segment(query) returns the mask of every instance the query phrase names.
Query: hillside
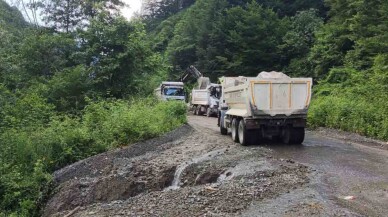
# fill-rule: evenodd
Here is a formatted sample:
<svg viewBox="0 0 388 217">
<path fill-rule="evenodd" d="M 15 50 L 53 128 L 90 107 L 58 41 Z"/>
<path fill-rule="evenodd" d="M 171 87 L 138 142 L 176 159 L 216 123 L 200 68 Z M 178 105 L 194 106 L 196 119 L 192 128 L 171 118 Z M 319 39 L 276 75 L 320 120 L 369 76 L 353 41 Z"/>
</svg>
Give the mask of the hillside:
<svg viewBox="0 0 388 217">
<path fill-rule="evenodd" d="M 10 29 L 10 28 L 15 29 L 20 29 L 26 27 L 28 24 L 24 19 L 21 13 L 17 8 L 9 6 L 4 0 L 0 0 L 0 22 L 1 28 L 5 28 Z"/>
</svg>

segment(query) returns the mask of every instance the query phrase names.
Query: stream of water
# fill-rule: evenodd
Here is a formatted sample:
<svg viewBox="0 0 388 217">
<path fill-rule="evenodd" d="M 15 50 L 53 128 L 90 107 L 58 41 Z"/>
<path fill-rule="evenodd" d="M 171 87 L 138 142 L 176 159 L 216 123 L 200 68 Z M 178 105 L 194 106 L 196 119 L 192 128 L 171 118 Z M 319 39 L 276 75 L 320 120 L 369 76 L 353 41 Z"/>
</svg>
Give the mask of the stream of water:
<svg viewBox="0 0 388 217">
<path fill-rule="evenodd" d="M 223 154 L 226 150 L 227 149 L 221 149 L 219 150 L 215 150 L 207 153 L 198 157 L 192 159 L 188 161 L 184 162 L 177 166 L 171 186 L 168 187 L 164 190 L 175 190 L 181 187 L 181 176 L 183 172 L 188 166 L 202 162 L 207 161 L 218 156 Z"/>
</svg>

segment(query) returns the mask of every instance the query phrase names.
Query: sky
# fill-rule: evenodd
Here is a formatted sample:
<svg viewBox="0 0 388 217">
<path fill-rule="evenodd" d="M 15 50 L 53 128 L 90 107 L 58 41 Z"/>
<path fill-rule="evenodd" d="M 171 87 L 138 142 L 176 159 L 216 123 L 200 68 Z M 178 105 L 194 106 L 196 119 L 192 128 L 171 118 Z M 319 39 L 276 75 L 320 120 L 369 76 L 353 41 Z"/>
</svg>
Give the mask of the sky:
<svg viewBox="0 0 388 217">
<path fill-rule="evenodd" d="M 136 12 L 140 11 L 142 2 L 142 0 L 123 0 L 128 6 L 122 9 L 121 11 L 124 17 L 127 17 L 125 18 L 130 19 L 132 15 Z"/>
<path fill-rule="evenodd" d="M 122 15 L 128 19 L 128 20 L 133 16 L 135 12 L 140 12 L 141 7 L 142 3 L 142 0 L 123 0 L 123 1 L 127 6 L 121 9 L 121 11 Z M 7 2 L 11 4 L 11 5 L 15 5 L 19 1 L 15 0 L 4 0 Z M 41 23 L 41 22 L 38 16 L 38 18 L 39 22 L 37 23 Z M 29 2 L 28 0 L 24 2 Z M 22 13 L 25 15 L 23 11 Z"/>
</svg>

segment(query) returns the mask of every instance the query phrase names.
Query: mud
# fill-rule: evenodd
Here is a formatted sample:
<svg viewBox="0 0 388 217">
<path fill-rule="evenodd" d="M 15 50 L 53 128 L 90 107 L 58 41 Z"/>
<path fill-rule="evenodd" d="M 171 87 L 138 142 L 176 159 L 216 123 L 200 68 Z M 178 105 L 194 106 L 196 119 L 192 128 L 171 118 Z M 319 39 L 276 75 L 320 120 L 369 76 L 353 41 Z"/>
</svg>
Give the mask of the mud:
<svg viewBox="0 0 388 217">
<path fill-rule="evenodd" d="M 358 147 L 354 147 L 345 139 L 327 139 L 322 132 L 308 132 L 306 142 L 299 146 L 289 146 L 278 144 L 269 144 L 245 147 L 232 142 L 230 136 L 222 136 L 218 131 L 215 118 L 189 116 L 189 124 L 159 138 L 135 144 L 90 158 L 67 167 L 54 174 L 57 185 L 56 192 L 46 206 L 44 216 L 134 216 L 364 216 L 381 216 L 388 211 L 384 204 L 388 201 L 387 189 L 388 185 L 387 155 Z M 349 201 L 342 199 L 349 195 L 355 195 L 356 199 Z"/>
</svg>

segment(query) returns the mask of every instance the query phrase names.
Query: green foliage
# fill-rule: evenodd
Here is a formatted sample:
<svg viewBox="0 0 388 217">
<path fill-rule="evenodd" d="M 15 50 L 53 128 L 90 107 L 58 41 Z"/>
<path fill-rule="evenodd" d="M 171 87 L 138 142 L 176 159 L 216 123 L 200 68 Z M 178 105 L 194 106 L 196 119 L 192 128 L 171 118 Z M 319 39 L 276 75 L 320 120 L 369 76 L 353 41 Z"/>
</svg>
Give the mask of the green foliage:
<svg viewBox="0 0 388 217">
<path fill-rule="evenodd" d="M 62 71 L 55 74 L 47 83 L 42 92 L 47 96 L 49 102 L 55 105 L 57 111 L 64 112 L 73 112 L 80 110 L 85 107 L 86 103 L 85 98 L 95 95 L 92 89 L 92 80 L 89 76 L 91 70 L 82 65 L 79 65 L 73 68 L 67 68 Z"/>
<path fill-rule="evenodd" d="M 4 0 L 0 0 L 0 34 L 2 30 L 2 29 L 13 30 L 15 30 L 19 28 L 24 28 L 28 26 L 28 23 L 24 20 L 23 16 L 20 11 L 15 8 L 8 5 Z"/>
<path fill-rule="evenodd" d="M 121 2 L 114 0 L 104 1 L 87 8 L 92 1 L 82 1 L 73 4 L 83 4 L 84 14 L 71 14 L 70 21 L 62 22 L 61 18 L 66 18 L 66 14 L 62 14 L 57 20 L 50 21 L 59 33 L 45 28 L 28 29 L 15 24 L 8 15 L 12 14 L 10 8 L 0 6 L 0 29 L 0 107 L 0 216 L 38 216 L 50 192 L 52 183 L 51 173 L 71 163 L 110 149 L 160 135 L 177 127 L 185 122 L 185 105 L 174 102 L 158 102 L 153 99 L 141 99 L 123 100 L 135 96 L 144 97 L 152 93 L 154 88 L 166 77 L 169 66 L 160 54 L 151 50 L 151 43 L 146 36 L 144 25 L 138 22 L 128 22 L 123 18 L 111 13 L 106 2 Z M 78 18 L 88 20 L 88 28 L 80 28 L 74 32 L 81 24 L 76 22 Z M 62 13 L 63 8 L 56 8 L 56 12 Z M 70 13 L 75 11 L 64 11 Z"/>
<path fill-rule="evenodd" d="M 50 189 L 51 178 L 50 173 L 71 163 L 110 149 L 161 135 L 181 125 L 186 122 L 186 105 L 180 102 L 163 102 L 150 98 L 144 99 L 134 99 L 129 102 L 122 100 L 112 100 L 96 102 L 91 102 L 82 112 L 81 118 L 67 115 L 51 115 L 50 121 L 44 122 L 40 121 L 36 122 L 32 119 L 22 118 L 29 121 L 27 125 L 3 129 L 0 135 L 1 144 L 0 163 L 0 200 L 0 213 L 7 214 L 12 213 L 25 216 L 38 215 L 38 211 L 45 199 Z M 34 114 L 39 108 L 42 113 L 48 105 L 30 96 L 29 102 L 36 101 L 35 104 L 41 103 L 31 108 L 24 108 L 26 113 L 32 113 L 33 119 L 40 120 Z M 8 115 L 20 116 L 20 111 Z"/>
<path fill-rule="evenodd" d="M 372 67 L 374 57 L 378 54 L 388 53 L 388 19 L 386 11 L 388 4 L 386 1 L 369 1 L 359 0 L 355 1 L 351 0 L 336 1 L 328 0 L 327 2 L 331 9 L 329 13 L 331 19 L 317 35 L 318 37 L 317 42 L 312 49 L 309 59 L 314 63 L 316 77 L 323 78 L 332 67 L 344 65 L 359 70 L 366 70 Z"/>
<path fill-rule="evenodd" d="M 386 93 L 388 89 L 387 81 L 388 69 L 387 55 L 379 55 L 375 58 L 374 65 L 369 73 L 364 72 L 360 72 L 350 68 L 333 68 L 325 80 L 321 82 L 319 86 L 315 89 L 315 98 L 309 112 L 309 123 L 314 127 L 319 126 L 323 126 L 342 129 L 342 130 L 356 132 L 365 135 L 386 140 L 388 139 L 388 108 L 386 104 L 388 97 Z"/>
<path fill-rule="evenodd" d="M 308 119 L 310 126 L 315 127 L 321 126 L 340 129 L 346 131 L 355 132 L 359 134 L 382 139 L 387 140 L 388 138 L 388 132 L 387 128 L 388 124 L 388 119 L 387 117 L 388 111 L 385 105 L 381 105 L 381 103 L 373 104 L 364 99 L 359 99 L 355 100 L 348 97 L 342 97 L 328 96 L 315 99 L 313 102 L 309 112 L 309 119 Z"/>
<path fill-rule="evenodd" d="M 152 51 L 147 40 L 143 24 L 135 22 L 129 23 L 122 18 L 111 20 L 105 20 L 104 15 L 92 21 L 87 31 L 81 32 L 80 36 L 84 39 L 79 57 L 86 65 L 90 66 L 90 75 L 92 79 L 93 87 L 103 96 L 122 98 L 129 95 L 140 94 L 146 95 L 152 92 L 153 86 L 144 85 L 144 82 L 150 81 L 152 76 L 163 77 L 167 70 L 167 66 L 163 62 L 159 54 Z"/>
<path fill-rule="evenodd" d="M 335 1 L 327 0 L 328 4 L 331 8 L 329 13 L 331 17 L 328 23 L 317 33 L 317 39 L 308 58 L 314 63 L 315 75 L 322 80 L 315 89 L 316 95 L 310 111 L 309 121 L 312 126 L 326 126 L 359 133 L 365 135 L 386 140 L 388 139 L 387 127 L 388 123 L 388 112 L 386 102 L 388 102 L 387 93 L 388 58 L 387 54 L 388 48 L 387 40 L 388 36 L 387 26 L 388 18 L 386 12 L 388 5 L 386 1 L 365 1 L 361 0 L 353 1 Z"/>
<path fill-rule="evenodd" d="M 118 12 L 120 7 L 124 6 L 124 3 L 120 0 L 80 0 L 76 1 L 62 0 L 52 0 L 48 1 L 44 0 L 38 0 L 37 2 L 33 1 L 32 6 L 34 7 L 41 8 L 44 12 L 42 13 L 44 21 L 52 28 L 58 31 L 66 32 L 67 33 L 72 32 L 78 29 L 87 27 L 91 20 L 100 15 L 103 14 L 109 19 L 113 19 L 118 16 Z"/>
<path fill-rule="evenodd" d="M 147 99 L 144 99 L 131 102 L 129 107 L 125 101 L 112 101 L 114 102 L 105 101 L 87 106 L 83 118 L 83 122 L 87 129 L 91 130 L 88 132 L 95 141 L 95 145 L 107 145 L 110 147 L 116 147 L 157 136 L 169 131 L 179 126 L 186 121 L 185 116 L 186 111 L 184 103 L 178 102 L 155 102 L 155 100 Z"/>
<path fill-rule="evenodd" d="M 214 79 L 222 75 L 231 75 L 240 72 L 239 75 L 251 75 L 256 74 L 262 70 L 268 70 L 281 67 L 280 61 L 281 57 L 278 47 L 282 43 L 282 38 L 286 31 L 287 19 L 281 20 L 277 14 L 270 9 L 266 9 L 254 1 L 238 6 L 234 6 L 226 0 L 217 0 L 205 1 L 199 0 L 182 14 L 177 16 L 180 20 L 176 22 L 163 23 L 160 28 L 165 27 L 160 31 L 168 31 L 168 38 L 172 39 L 166 42 L 165 38 L 163 44 L 168 44 L 166 53 L 174 68 L 173 74 L 169 77 L 178 77 L 182 70 L 192 64 L 196 65 L 204 74 Z M 174 25 L 174 32 L 169 31 Z"/>
<path fill-rule="evenodd" d="M 205 57 L 207 47 L 212 45 L 209 42 L 209 34 L 212 27 L 212 23 L 220 14 L 220 10 L 224 10 L 225 1 L 221 0 L 213 0 L 209 1 L 199 0 L 182 15 L 180 20 L 176 23 L 173 36 L 167 48 L 167 54 L 171 63 L 172 63 L 174 67 L 179 73 L 187 67 L 194 63 L 199 59 Z"/>
<path fill-rule="evenodd" d="M 290 28 L 283 38 L 283 43 L 279 47 L 282 52 L 283 58 L 286 62 L 290 58 L 288 66 L 283 70 L 288 74 L 295 76 L 313 76 L 312 69 L 312 64 L 307 60 L 307 56 L 316 39 L 314 34 L 322 27 L 323 23 L 322 18 L 318 17 L 316 10 L 311 9 L 306 11 L 302 11 L 298 13 L 293 17 L 291 17 L 291 23 Z"/>
<path fill-rule="evenodd" d="M 222 61 L 223 65 L 222 67 L 228 75 L 231 72 L 240 72 L 239 75 L 254 75 L 264 70 L 276 70 L 280 69 L 280 57 L 278 47 L 282 41 L 282 37 L 286 32 L 286 20 L 282 20 L 271 10 L 264 8 L 254 1 L 252 3 L 248 3 L 245 8 L 240 6 L 229 9 L 226 13 L 227 16 L 223 24 L 222 28 L 225 33 L 226 42 L 225 46 L 224 55 L 217 55 L 217 58 Z"/>
</svg>

